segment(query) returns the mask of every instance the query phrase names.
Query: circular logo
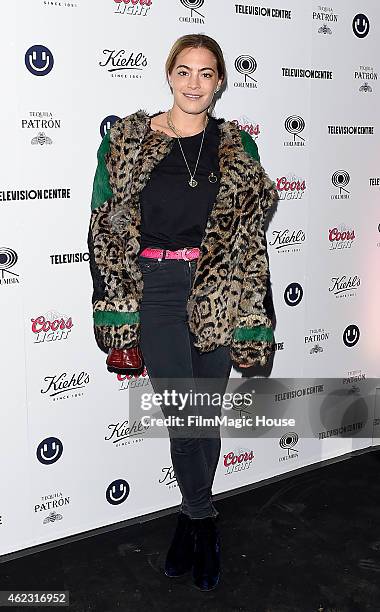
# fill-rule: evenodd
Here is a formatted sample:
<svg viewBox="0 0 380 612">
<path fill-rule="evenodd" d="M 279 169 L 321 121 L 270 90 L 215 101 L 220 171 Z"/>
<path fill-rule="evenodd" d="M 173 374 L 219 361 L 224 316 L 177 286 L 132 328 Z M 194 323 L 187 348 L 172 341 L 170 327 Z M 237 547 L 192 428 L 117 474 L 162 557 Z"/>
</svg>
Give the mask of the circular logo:
<svg viewBox="0 0 380 612">
<path fill-rule="evenodd" d="M 50 50 L 46 47 L 42 45 L 34 45 L 27 50 L 25 56 L 25 64 L 27 68 L 33 75 L 38 76 L 44 76 L 48 74 L 52 69 L 54 64 L 54 59 L 52 54 Z"/>
<path fill-rule="evenodd" d="M 294 306 L 298 305 L 301 301 L 303 296 L 303 290 L 300 284 L 295 282 L 288 285 L 284 292 L 284 297 L 285 303 L 289 306 Z"/>
<path fill-rule="evenodd" d="M 110 115 L 103 119 L 103 120 L 100 125 L 100 134 L 102 138 L 104 137 L 107 132 L 120 117 L 115 115 Z"/>
<path fill-rule="evenodd" d="M 303 119 L 299 116 L 289 116 L 285 121 L 285 129 L 290 133 L 294 135 L 297 135 L 304 130 L 305 126 L 305 123 Z"/>
<path fill-rule="evenodd" d="M 109 484 L 106 490 L 106 498 L 109 503 L 113 505 L 117 505 L 122 503 L 126 500 L 128 496 L 130 491 L 130 487 L 127 481 L 123 479 L 117 479 Z"/>
<path fill-rule="evenodd" d="M 0 270 L 6 270 L 12 267 L 17 263 L 18 257 L 17 253 L 13 250 L 9 248 L 5 247 L 0 247 Z"/>
<path fill-rule="evenodd" d="M 236 69 L 239 73 L 247 76 L 255 72 L 257 68 L 257 63 L 255 59 L 251 56 L 247 55 L 242 55 L 237 57 L 234 64 Z"/>
<path fill-rule="evenodd" d="M 37 458 L 40 462 L 46 465 L 52 464 L 56 462 L 61 456 L 63 452 L 63 445 L 61 441 L 57 438 L 53 437 L 49 437 L 41 441 L 37 448 L 36 452 Z"/>
<path fill-rule="evenodd" d="M 204 0 L 180 0 L 182 5 L 189 9 L 198 9 L 202 7 L 204 3 Z"/>
<path fill-rule="evenodd" d="M 299 441 L 299 437 L 297 433 L 295 432 L 290 432 L 282 436 L 279 442 L 280 447 L 284 449 L 290 449 L 294 447 L 298 442 Z"/>
<path fill-rule="evenodd" d="M 367 16 L 363 14 L 358 14 L 354 17 L 352 25 L 354 34 L 359 38 L 365 38 L 369 32 L 370 26 L 369 20 Z"/>
<path fill-rule="evenodd" d="M 343 341 L 346 346 L 349 347 L 356 345 L 359 340 L 360 336 L 360 331 L 357 325 L 352 324 L 348 326 L 347 326 L 343 333 Z"/>
<path fill-rule="evenodd" d="M 343 187 L 347 186 L 350 180 L 350 176 L 347 171 L 342 170 L 340 170 L 333 173 L 332 178 L 332 182 L 334 186 L 339 187 Z"/>
</svg>

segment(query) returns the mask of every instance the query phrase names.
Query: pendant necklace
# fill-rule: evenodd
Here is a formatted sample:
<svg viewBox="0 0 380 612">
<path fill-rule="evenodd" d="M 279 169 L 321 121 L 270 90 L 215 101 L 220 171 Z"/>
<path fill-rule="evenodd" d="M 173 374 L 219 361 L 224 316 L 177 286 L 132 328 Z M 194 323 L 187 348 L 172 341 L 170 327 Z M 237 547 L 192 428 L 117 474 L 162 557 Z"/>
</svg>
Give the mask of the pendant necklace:
<svg viewBox="0 0 380 612">
<path fill-rule="evenodd" d="M 181 152 L 189 173 L 190 178 L 188 182 L 189 186 L 194 187 L 198 186 L 198 181 L 195 180 L 195 176 L 203 145 L 206 127 L 208 123 L 208 119 L 207 114 L 205 125 L 203 130 L 201 143 L 195 167 L 193 173 L 191 173 L 189 166 L 182 147 L 181 141 L 181 137 L 178 132 L 173 123 L 171 117 L 171 113 L 170 109 L 167 113 L 167 123 L 169 128 L 176 134 L 178 143 L 180 147 Z M 209 182 L 214 183 L 217 181 L 217 177 L 212 171 L 208 177 Z"/>
</svg>

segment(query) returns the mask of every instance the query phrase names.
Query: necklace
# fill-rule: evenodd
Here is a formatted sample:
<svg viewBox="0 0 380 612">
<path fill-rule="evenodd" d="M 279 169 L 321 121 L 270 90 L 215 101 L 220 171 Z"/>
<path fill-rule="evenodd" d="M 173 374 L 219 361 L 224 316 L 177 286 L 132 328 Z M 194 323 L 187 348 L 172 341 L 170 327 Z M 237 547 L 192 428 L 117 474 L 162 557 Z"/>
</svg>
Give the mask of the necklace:
<svg viewBox="0 0 380 612">
<path fill-rule="evenodd" d="M 198 185 L 198 181 L 195 180 L 195 176 L 203 145 L 206 127 L 208 123 L 208 118 L 206 114 L 206 122 L 203 131 L 201 143 L 195 167 L 192 174 L 189 166 L 182 147 L 181 141 L 181 137 L 178 132 L 173 123 L 171 117 L 171 113 L 170 109 L 167 113 L 167 123 L 170 129 L 176 134 L 179 146 L 186 165 L 189 173 L 190 179 L 188 183 L 191 187 L 195 187 Z M 208 177 L 209 182 L 214 183 L 217 181 L 217 177 L 212 171 Z"/>
</svg>

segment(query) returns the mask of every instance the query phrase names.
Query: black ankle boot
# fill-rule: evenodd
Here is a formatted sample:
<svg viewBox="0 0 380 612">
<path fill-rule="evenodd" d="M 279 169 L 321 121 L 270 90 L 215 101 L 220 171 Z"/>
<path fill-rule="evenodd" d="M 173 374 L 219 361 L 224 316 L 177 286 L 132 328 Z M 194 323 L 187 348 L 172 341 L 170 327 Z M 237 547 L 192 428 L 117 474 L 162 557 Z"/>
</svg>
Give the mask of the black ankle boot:
<svg viewBox="0 0 380 612">
<path fill-rule="evenodd" d="M 195 544 L 194 551 L 193 574 L 194 585 L 201 590 L 210 590 L 216 587 L 219 581 L 220 573 L 220 552 L 221 546 L 220 537 L 214 517 L 209 517 L 202 519 L 193 519 Z"/>
<path fill-rule="evenodd" d="M 177 525 L 172 542 L 168 551 L 165 564 L 165 574 L 169 577 L 179 577 L 191 569 L 193 562 L 194 542 L 192 521 L 190 517 L 180 512 L 178 516 Z"/>
</svg>

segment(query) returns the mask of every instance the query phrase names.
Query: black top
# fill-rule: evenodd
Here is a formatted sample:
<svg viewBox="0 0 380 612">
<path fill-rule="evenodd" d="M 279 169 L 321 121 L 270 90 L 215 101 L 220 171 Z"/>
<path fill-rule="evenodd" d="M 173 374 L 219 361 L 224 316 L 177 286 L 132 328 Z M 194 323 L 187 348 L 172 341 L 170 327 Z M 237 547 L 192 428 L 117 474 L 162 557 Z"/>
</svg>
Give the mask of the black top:
<svg viewBox="0 0 380 612">
<path fill-rule="evenodd" d="M 140 194 L 141 222 L 141 232 L 140 251 L 149 246 L 175 250 L 185 247 L 200 247 L 207 221 L 218 192 L 220 177 L 218 158 L 220 134 L 216 118 L 209 117 L 195 178 L 198 183 L 197 187 L 191 187 L 188 183 L 190 176 L 178 142 L 175 137 L 171 151 L 153 170 L 147 184 Z M 202 132 L 193 136 L 181 138 L 181 144 L 191 172 L 194 170 L 202 138 Z M 217 182 L 213 183 L 207 179 L 212 171 L 217 178 Z"/>
</svg>

